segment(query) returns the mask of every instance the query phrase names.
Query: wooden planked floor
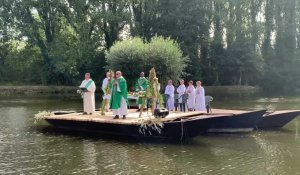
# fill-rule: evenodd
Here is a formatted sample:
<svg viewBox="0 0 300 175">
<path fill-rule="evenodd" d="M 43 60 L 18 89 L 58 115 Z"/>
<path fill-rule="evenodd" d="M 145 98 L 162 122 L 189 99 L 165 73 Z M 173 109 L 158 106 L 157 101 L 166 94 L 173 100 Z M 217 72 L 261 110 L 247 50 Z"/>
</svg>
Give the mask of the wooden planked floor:
<svg viewBox="0 0 300 175">
<path fill-rule="evenodd" d="M 141 118 L 139 118 L 139 113 L 138 111 L 137 113 L 135 109 L 131 109 L 130 108 L 129 113 L 126 117 L 127 118 L 123 120 L 121 116 L 120 119 L 113 119 L 114 115 L 113 116 L 112 112 L 107 112 L 106 115 L 101 115 L 101 113 L 100 112 L 96 112 L 91 115 L 84 115 L 81 113 L 74 113 L 62 115 L 55 115 L 44 117 L 46 119 L 56 119 L 65 120 L 86 121 L 90 121 L 102 123 L 106 123 L 127 124 L 140 124 L 142 120 L 146 121 L 147 120 L 155 118 L 152 116 L 150 110 L 147 114 L 147 112 L 143 112 L 143 114 Z M 235 110 L 217 109 L 212 109 L 212 113 L 207 114 L 206 111 L 202 111 L 182 112 L 170 112 L 170 114 L 165 118 L 161 119 L 162 122 L 171 121 L 180 118 L 190 117 L 197 116 L 204 118 L 213 117 L 217 117 L 222 115 L 226 115 L 231 116 L 234 114 L 240 114 L 248 111 Z"/>
</svg>

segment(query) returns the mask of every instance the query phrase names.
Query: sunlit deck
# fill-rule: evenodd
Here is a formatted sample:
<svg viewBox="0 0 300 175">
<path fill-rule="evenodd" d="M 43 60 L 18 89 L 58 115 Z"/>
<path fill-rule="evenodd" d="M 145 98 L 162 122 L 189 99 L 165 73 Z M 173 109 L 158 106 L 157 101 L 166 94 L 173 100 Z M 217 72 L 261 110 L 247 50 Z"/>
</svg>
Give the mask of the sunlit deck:
<svg viewBox="0 0 300 175">
<path fill-rule="evenodd" d="M 130 109 L 128 114 L 126 117 L 126 119 L 122 119 L 122 115 L 119 119 L 113 119 L 114 115 L 110 112 L 106 112 L 106 114 L 102 116 L 100 111 L 97 111 L 91 115 L 84 115 L 81 113 L 75 113 L 59 115 L 55 115 L 44 117 L 46 119 L 70 120 L 79 121 L 89 121 L 103 123 L 108 123 L 129 124 L 139 124 L 141 120 L 147 120 L 155 118 L 152 116 L 150 111 L 146 112 L 143 112 L 141 117 L 139 117 L 139 113 L 138 111 L 137 113 L 135 109 Z M 241 114 L 249 111 L 230 110 L 218 109 L 212 109 L 212 113 L 206 113 L 206 111 L 202 111 L 182 112 L 170 112 L 170 114 L 166 117 L 161 119 L 162 122 L 172 121 L 180 118 L 195 117 L 195 116 L 205 118 L 217 117 L 222 115 L 226 115 L 231 116 L 235 114 Z"/>
</svg>

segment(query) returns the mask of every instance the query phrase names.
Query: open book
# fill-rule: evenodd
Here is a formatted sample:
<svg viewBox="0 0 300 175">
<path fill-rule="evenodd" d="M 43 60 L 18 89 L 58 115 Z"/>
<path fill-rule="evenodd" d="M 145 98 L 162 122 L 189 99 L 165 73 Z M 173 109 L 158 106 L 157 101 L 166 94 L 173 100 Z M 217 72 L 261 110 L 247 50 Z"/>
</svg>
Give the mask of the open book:
<svg viewBox="0 0 300 175">
<path fill-rule="evenodd" d="M 87 88 L 83 87 L 80 87 L 80 90 L 83 92 L 87 92 L 88 91 Z"/>
</svg>

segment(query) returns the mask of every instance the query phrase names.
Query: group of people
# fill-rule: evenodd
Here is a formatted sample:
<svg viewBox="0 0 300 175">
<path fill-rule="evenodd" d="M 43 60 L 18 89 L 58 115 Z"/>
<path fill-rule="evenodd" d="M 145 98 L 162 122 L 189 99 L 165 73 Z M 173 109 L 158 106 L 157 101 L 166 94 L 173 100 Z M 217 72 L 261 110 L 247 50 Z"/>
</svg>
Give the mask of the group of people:
<svg viewBox="0 0 300 175">
<path fill-rule="evenodd" d="M 127 85 L 126 81 L 122 75 L 122 71 L 117 71 L 115 74 L 115 78 L 111 80 L 110 79 L 110 74 L 111 73 L 107 72 L 106 77 L 103 81 L 102 85 L 102 89 L 104 92 L 103 99 L 109 99 L 110 101 L 109 106 L 105 106 L 107 111 L 109 107 L 112 110 L 114 115 L 115 115 L 114 119 L 120 118 L 118 117 L 123 115 L 123 119 L 125 119 L 128 112 L 127 109 L 128 100 L 127 97 Z M 90 114 L 90 115 L 95 112 L 95 97 L 94 95 L 96 88 L 94 81 L 90 78 L 90 74 L 86 72 L 85 77 L 85 78 L 79 87 L 82 88 L 86 89 L 86 90 L 83 95 L 84 111 L 83 115 L 84 114 Z M 109 93 L 106 90 L 108 86 L 110 90 Z"/>
<path fill-rule="evenodd" d="M 110 108 L 114 115 L 114 119 L 118 119 L 121 115 L 125 119 L 128 112 L 127 108 L 128 100 L 128 96 L 127 83 L 125 79 L 122 75 L 122 71 L 116 71 L 114 79 L 111 77 L 110 72 L 106 72 L 106 78 L 102 81 L 103 100 L 107 100 L 110 102 L 104 107 L 107 112 Z M 188 94 L 187 106 L 190 111 L 200 111 L 205 110 L 205 94 L 204 89 L 201 85 L 201 81 L 196 81 L 196 89 L 193 84 L 193 81 L 189 81 L 189 85 L 187 88 L 184 83 L 184 80 L 180 80 L 180 84 L 176 91 L 178 93 L 178 97 L 179 103 L 182 103 L 183 98 L 181 98 L 184 94 Z M 94 82 L 91 78 L 89 73 L 85 73 L 85 80 L 83 80 L 80 86 L 81 89 L 85 89 L 83 94 L 84 110 L 84 114 L 91 114 L 95 112 L 95 98 L 94 94 L 96 89 L 96 86 Z M 173 111 L 174 109 L 174 100 L 175 88 L 173 85 L 173 81 L 169 80 L 167 85 L 165 89 L 165 93 L 169 96 L 167 103 L 168 110 Z M 144 72 L 141 72 L 135 86 L 136 93 L 145 92 L 148 86 L 148 81 L 145 77 Z M 145 102 L 143 102 L 143 98 L 138 98 L 137 102 L 139 105 L 139 110 Z"/>
<path fill-rule="evenodd" d="M 178 103 L 184 103 L 183 100 L 184 100 L 183 95 L 186 94 L 188 95 L 187 102 L 187 107 L 189 111 L 203 111 L 206 109 L 205 100 L 205 91 L 200 80 L 196 82 L 196 87 L 194 86 L 193 81 L 189 81 L 188 86 L 186 87 L 183 79 L 180 80 L 180 84 L 177 88 L 176 91 L 178 94 Z M 167 106 L 169 111 L 173 111 L 174 109 L 174 100 L 175 88 L 173 85 L 173 81 L 169 80 L 167 85 L 165 89 L 165 94 L 169 95 L 168 96 Z"/>
</svg>

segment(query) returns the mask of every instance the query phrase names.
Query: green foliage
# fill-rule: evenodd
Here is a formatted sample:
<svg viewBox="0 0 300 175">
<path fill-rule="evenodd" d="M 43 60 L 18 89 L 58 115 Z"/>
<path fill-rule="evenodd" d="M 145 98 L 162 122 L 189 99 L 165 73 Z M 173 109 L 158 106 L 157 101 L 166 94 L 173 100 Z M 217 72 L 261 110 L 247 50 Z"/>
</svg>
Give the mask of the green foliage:
<svg viewBox="0 0 300 175">
<path fill-rule="evenodd" d="M 157 76 L 162 83 L 166 85 L 167 79 L 178 80 L 183 73 L 183 71 L 186 65 L 185 60 L 178 44 L 173 40 L 169 38 L 157 37 L 153 37 L 149 43 L 145 42 L 140 38 L 137 37 L 132 39 L 118 42 L 115 43 L 106 54 L 108 68 L 115 70 L 121 70 L 126 78 L 130 87 L 134 86 L 136 79 L 139 77 L 139 73 L 143 71 L 143 72 L 147 73 L 153 66 L 156 70 Z"/>
<path fill-rule="evenodd" d="M 141 70 L 148 70 L 154 65 L 157 69 L 158 76 L 163 83 L 170 78 L 175 80 L 180 76 L 188 80 L 202 80 L 205 85 L 259 85 L 267 89 L 284 89 L 291 90 L 299 87 L 300 61 L 300 0 L 253 0 L 249 1 L 229 0 L 212 0 L 208 1 L 198 0 L 120 0 L 116 1 L 104 0 L 92 1 L 80 0 L 43 0 L 39 1 L 25 0 L 14 1 L 8 0 L 0 0 L 0 82 L 11 83 L 57 85 L 78 84 L 85 72 L 91 72 L 93 78 L 97 83 L 104 73 L 105 67 L 112 65 L 123 71 L 126 77 L 130 77 L 131 85 Z M 117 46 L 113 49 L 120 50 L 114 57 L 119 65 L 109 61 L 110 58 L 105 58 L 105 52 L 109 53 L 113 50 L 109 50 L 115 42 Z M 183 70 L 179 67 L 182 55 L 185 55 Z M 137 38 L 126 41 L 130 36 L 144 38 L 147 42 Z M 172 61 L 176 64 L 168 64 Z M 126 57 L 125 61 L 120 59 Z M 173 69 L 178 70 L 169 72 Z"/>
</svg>

